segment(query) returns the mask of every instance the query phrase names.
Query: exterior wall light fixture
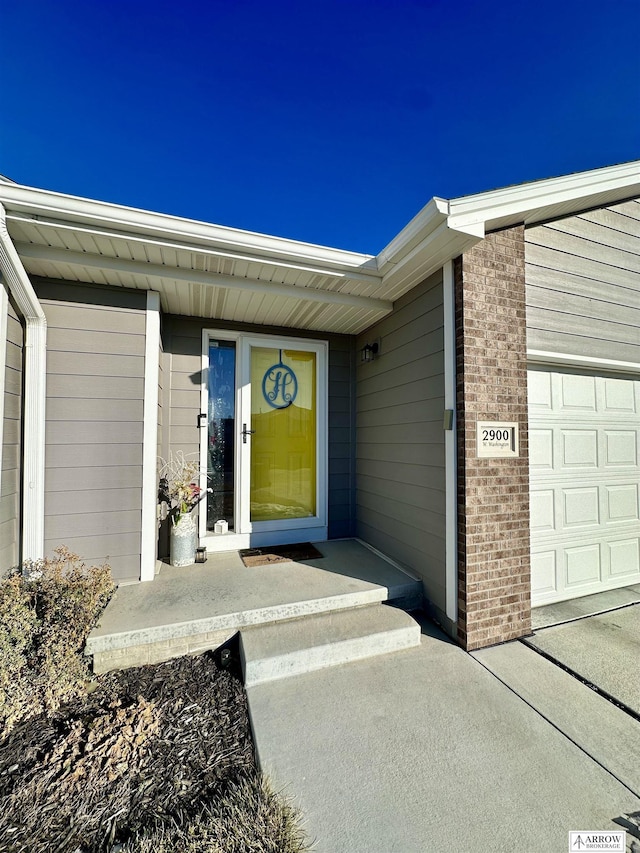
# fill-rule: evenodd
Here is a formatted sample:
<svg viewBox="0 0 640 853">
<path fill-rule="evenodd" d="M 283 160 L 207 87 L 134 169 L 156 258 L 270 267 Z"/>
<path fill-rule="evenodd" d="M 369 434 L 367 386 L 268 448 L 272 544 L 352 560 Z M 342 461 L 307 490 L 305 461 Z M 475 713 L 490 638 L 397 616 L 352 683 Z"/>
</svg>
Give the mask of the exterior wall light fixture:
<svg viewBox="0 0 640 853">
<path fill-rule="evenodd" d="M 373 343 L 368 343 L 362 348 L 361 353 L 361 358 L 362 362 L 371 362 L 377 357 L 379 350 L 379 345 L 377 341 Z"/>
</svg>

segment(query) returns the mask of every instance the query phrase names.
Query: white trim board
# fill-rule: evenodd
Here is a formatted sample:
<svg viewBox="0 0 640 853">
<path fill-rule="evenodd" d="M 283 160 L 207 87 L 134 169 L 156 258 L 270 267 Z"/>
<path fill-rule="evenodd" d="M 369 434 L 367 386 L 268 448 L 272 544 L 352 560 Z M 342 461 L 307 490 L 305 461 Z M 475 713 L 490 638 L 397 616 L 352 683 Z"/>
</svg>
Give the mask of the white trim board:
<svg viewBox="0 0 640 853">
<path fill-rule="evenodd" d="M 449 261 L 443 265 L 444 349 L 444 357 L 445 409 L 453 413 L 452 421 L 445 433 L 445 514 L 446 562 L 445 575 L 446 615 L 454 624 L 458 619 L 457 542 L 457 459 L 456 422 L 456 338 L 455 315 L 455 295 L 453 261 Z"/>
<path fill-rule="evenodd" d="M 23 491 L 23 509 L 21 522 L 22 560 L 38 560 L 44 556 L 44 511 L 45 439 L 46 417 L 46 358 L 47 324 L 46 318 L 30 280 L 8 232 L 4 207 L 0 203 L 0 269 L 19 310 L 25 321 L 24 354 L 24 371 L 23 446 L 30 451 L 23 455 L 22 477 Z"/>
<path fill-rule="evenodd" d="M 533 366 L 538 364 L 543 365 L 554 365 L 593 369 L 600 369 L 604 371 L 640 374 L 640 363 L 621 361 L 555 352 L 548 352 L 536 350 L 529 350 L 527 354 L 528 362 Z"/>
<path fill-rule="evenodd" d="M 156 515 L 157 499 L 157 447 L 158 429 L 160 324 L 160 295 L 156 292 L 147 290 L 145 350 L 143 428 L 142 502 L 140 581 L 152 581 L 155 576 L 157 549 L 157 519 Z"/>
</svg>

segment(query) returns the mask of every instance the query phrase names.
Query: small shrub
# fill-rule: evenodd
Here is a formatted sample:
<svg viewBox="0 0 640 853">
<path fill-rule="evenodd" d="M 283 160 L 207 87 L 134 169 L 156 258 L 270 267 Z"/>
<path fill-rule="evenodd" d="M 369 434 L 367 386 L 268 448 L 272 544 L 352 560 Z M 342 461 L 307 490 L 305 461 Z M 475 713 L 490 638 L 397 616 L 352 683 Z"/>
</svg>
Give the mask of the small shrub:
<svg viewBox="0 0 640 853">
<path fill-rule="evenodd" d="M 32 604 L 31 596 L 22 578 L 18 575 L 13 575 L 0 581 L 0 733 L 4 734 L 21 718 L 23 710 L 29 704 L 31 691 L 26 674 L 29 668 L 29 656 L 32 649 L 33 637 L 37 630 L 39 622 Z"/>
<path fill-rule="evenodd" d="M 0 737 L 4 737 L 18 721 L 42 712 L 52 713 L 64 702 L 71 700 L 81 693 L 89 676 L 89 665 L 82 652 L 85 640 L 111 596 L 115 587 L 108 566 L 86 567 L 77 555 L 62 547 L 55 550 L 54 557 L 28 563 L 0 581 Z"/>
</svg>

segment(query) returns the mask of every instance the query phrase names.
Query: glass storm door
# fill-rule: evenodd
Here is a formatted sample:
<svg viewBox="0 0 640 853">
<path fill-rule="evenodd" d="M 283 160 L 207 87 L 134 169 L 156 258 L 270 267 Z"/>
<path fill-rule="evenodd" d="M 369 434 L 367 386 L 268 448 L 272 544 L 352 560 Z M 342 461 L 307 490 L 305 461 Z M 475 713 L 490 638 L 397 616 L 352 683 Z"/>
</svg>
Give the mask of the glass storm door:
<svg viewBox="0 0 640 853">
<path fill-rule="evenodd" d="M 207 485 L 210 491 L 207 496 L 206 531 L 201 530 L 211 551 L 327 538 L 326 482 L 327 452 L 327 413 L 326 343 L 317 341 L 237 335 L 230 341 L 210 334 L 208 341 L 208 392 Z"/>
</svg>

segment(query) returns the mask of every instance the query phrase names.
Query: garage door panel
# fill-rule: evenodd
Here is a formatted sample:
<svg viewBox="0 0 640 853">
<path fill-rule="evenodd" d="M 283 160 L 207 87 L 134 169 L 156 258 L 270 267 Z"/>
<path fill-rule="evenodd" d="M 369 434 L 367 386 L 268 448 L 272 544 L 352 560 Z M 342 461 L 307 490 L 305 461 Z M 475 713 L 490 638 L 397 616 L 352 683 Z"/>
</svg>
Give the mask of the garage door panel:
<svg viewBox="0 0 640 853">
<path fill-rule="evenodd" d="M 596 392 L 595 377 L 572 374 L 560 375 L 560 405 L 553 408 L 562 412 L 596 412 Z"/>
<path fill-rule="evenodd" d="M 530 371 L 528 377 L 528 394 L 529 406 L 531 410 L 542 411 L 552 411 L 552 374 L 542 371 Z"/>
<path fill-rule="evenodd" d="M 565 558 L 565 586 L 568 590 L 580 588 L 580 594 L 584 594 L 585 585 L 589 587 L 600 582 L 602 578 L 601 549 L 598 543 L 565 548 L 564 554 Z"/>
<path fill-rule="evenodd" d="M 532 565 L 532 601 L 535 606 L 639 582 L 640 578 L 640 380 L 583 374 L 559 370 L 532 370 L 529 376 L 530 478 Z"/>
<path fill-rule="evenodd" d="M 530 504 L 531 530 L 539 532 L 555 532 L 556 528 L 555 497 L 554 489 L 547 489 L 532 492 L 530 496 Z"/>
<path fill-rule="evenodd" d="M 604 457 L 603 462 L 606 467 L 621 467 L 626 466 L 637 467 L 638 463 L 638 435 L 637 431 L 625 430 L 604 430 L 603 443 Z"/>
<path fill-rule="evenodd" d="M 606 516 L 604 520 L 608 524 L 626 521 L 635 522 L 639 520 L 638 505 L 638 484 L 626 484 L 628 485 L 610 486 L 604 486 Z"/>
<path fill-rule="evenodd" d="M 605 378 L 602 383 L 604 395 L 603 406 L 603 410 L 608 413 L 613 413 L 617 414 L 622 412 L 630 414 L 637 414 L 639 410 L 638 406 L 637 383 L 632 381 L 612 378 Z"/>
<path fill-rule="evenodd" d="M 561 429 L 562 467 L 567 468 L 579 467 L 596 469 L 598 465 L 598 430 L 587 430 Z"/>
<path fill-rule="evenodd" d="M 615 541 L 608 543 L 609 571 L 612 578 L 620 579 L 629 578 L 629 583 L 632 583 L 637 573 L 637 567 L 640 560 L 640 536 L 632 539 Z"/>
<path fill-rule="evenodd" d="M 599 504 L 599 491 L 597 487 L 587 488 L 568 488 L 562 490 L 563 515 L 565 528 L 572 528 L 599 525 L 600 521 Z"/>
<path fill-rule="evenodd" d="M 557 574 L 557 558 L 556 549 L 552 549 L 531 554 L 532 576 L 532 597 L 540 599 L 544 601 L 549 600 L 555 600 L 558 591 Z"/>
<path fill-rule="evenodd" d="M 605 486 L 595 480 L 576 487 L 568 486 L 562 481 L 549 482 L 545 487 L 532 484 L 530 495 L 530 526 L 532 534 L 545 539 L 550 535 L 560 540 L 572 535 L 605 535 L 608 529 L 624 526 L 634 531 L 640 525 L 640 487 L 638 483 L 618 478 L 617 482 Z"/>
<path fill-rule="evenodd" d="M 554 458 L 553 445 L 554 441 L 553 428 L 547 429 L 530 429 L 529 434 L 530 469 L 552 471 L 554 466 Z"/>
</svg>

